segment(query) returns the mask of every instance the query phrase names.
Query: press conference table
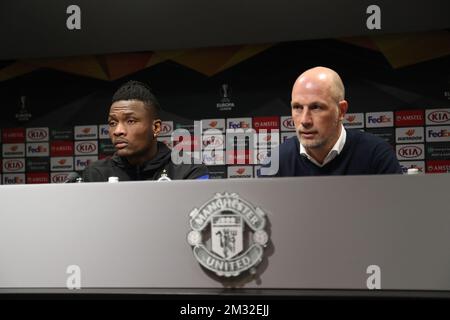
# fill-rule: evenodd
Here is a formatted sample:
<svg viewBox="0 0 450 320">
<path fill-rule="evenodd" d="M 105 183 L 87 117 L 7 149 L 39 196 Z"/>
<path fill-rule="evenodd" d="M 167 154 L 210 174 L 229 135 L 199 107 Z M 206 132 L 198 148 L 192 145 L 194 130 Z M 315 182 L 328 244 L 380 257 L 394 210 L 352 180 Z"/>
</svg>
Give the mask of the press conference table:
<svg viewBox="0 0 450 320">
<path fill-rule="evenodd" d="M 378 294 L 368 290 L 369 266 L 378 266 L 381 277 L 381 292 L 394 295 L 399 291 L 424 296 L 428 292 L 450 296 L 450 237 L 449 174 L 433 175 L 315 177 L 154 182 L 90 183 L 0 186 L 0 292 L 67 292 L 68 266 L 77 265 L 81 272 L 81 292 L 195 294 L 252 294 L 313 295 L 325 292 L 330 295 Z M 269 240 L 255 275 L 245 271 L 235 277 L 220 276 L 202 266 L 195 257 L 186 237 L 191 230 L 190 214 L 218 195 L 236 195 L 264 213 Z"/>
</svg>

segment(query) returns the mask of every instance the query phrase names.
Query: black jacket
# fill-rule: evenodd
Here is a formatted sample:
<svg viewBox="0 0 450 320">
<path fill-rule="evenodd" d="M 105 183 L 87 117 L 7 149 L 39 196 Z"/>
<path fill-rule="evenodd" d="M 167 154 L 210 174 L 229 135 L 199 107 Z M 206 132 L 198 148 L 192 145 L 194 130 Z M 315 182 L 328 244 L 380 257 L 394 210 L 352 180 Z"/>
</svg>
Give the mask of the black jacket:
<svg viewBox="0 0 450 320">
<path fill-rule="evenodd" d="M 158 180 L 163 175 L 163 171 L 171 180 L 190 179 L 196 179 L 198 178 L 207 179 L 209 175 L 206 165 L 183 164 L 177 165 L 172 163 L 171 158 L 171 151 L 163 142 L 158 142 L 158 152 L 154 158 L 139 166 L 132 166 L 125 158 L 115 155 L 110 158 L 97 161 L 88 166 L 82 174 L 83 182 L 106 182 L 110 176 L 118 177 L 120 181 L 155 180 Z"/>
</svg>

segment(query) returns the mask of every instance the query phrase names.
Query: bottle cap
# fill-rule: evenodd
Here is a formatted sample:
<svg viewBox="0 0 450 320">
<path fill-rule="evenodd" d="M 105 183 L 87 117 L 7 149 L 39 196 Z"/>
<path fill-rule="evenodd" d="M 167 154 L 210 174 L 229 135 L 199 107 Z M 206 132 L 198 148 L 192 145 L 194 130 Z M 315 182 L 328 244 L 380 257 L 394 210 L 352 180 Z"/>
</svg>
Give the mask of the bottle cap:
<svg viewBox="0 0 450 320">
<path fill-rule="evenodd" d="M 109 183 L 115 183 L 119 182 L 119 178 L 117 177 L 109 177 L 108 180 Z"/>
<path fill-rule="evenodd" d="M 419 174 L 420 172 L 418 168 L 408 168 L 407 174 L 409 175 L 412 174 Z"/>
</svg>

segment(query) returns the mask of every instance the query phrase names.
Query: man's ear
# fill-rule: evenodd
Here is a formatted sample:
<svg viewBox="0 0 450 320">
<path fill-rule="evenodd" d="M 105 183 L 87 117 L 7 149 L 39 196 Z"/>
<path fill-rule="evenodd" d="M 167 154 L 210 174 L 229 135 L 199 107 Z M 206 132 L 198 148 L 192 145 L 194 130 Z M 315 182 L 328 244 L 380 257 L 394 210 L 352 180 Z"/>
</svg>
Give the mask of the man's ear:
<svg viewBox="0 0 450 320">
<path fill-rule="evenodd" d="M 343 121 L 346 113 L 347 113 L 348 107 L 348 102 L 346 100 L 342 100 L 338 102 L 339 116 L 339 120 L 342 121 Z"/>
<path fill-rule="evenodd" d="M 153 132 L 155 137 L 158 136 L 161 130 L 161 120 L 159 119 L 157 119 L 153 121 Z"/>
</svg>

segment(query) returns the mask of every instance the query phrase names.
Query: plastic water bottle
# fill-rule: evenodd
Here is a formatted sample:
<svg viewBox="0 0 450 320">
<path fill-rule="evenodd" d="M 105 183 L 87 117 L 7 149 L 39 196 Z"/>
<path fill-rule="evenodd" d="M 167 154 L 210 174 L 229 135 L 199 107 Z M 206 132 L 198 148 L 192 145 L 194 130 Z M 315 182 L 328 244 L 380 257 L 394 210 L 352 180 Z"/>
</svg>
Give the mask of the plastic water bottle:
<svg viewBox="0 0 450 320">
<path fill-rule="evenodd" d="M 109 183 L 117 183 L 119 182 L 119 178 L 117 177 L 111 176 L 113 177 L 109 177 L 108 180 Z"/>
</svg>

